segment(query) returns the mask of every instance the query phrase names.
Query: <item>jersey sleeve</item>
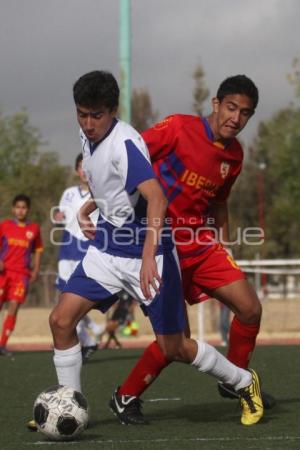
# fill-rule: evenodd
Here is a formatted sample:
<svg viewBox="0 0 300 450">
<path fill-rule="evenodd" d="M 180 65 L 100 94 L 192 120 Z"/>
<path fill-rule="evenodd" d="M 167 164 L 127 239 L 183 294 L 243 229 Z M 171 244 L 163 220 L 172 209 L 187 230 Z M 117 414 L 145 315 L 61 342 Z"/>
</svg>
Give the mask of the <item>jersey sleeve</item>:
<svg viewBox="0 0 300 450">
<path fill-rule="evenodd" d="M 36 235 L 34 240 L 33 251 L 34 252 L 39 251 L 39 252 L 43 251 L 43 246 L 42 242 L 41 233 L 39 225 L 36 225 L 37 229 L 36 230 Z"/>
<path fill-rule="evenodd" d="M 178 124 L 175 115 L 167 117 L 163 120 L 152 127 L 142 132 L 142 136 L 148 148 L 150 155 L 151 161 L 154 162 L 158 160 L 163 159 L 171 153 L 173 152 L 176 144 L 177 136 L 177 132 L 176 132 Z"/>
<path fill-rule="evenodd" d="M 68 206 L 70 203 L 70 190 L 68 189 L 66 189 L 63 193 L 60 199 L 59 204 L 59 209 L 61 212 L 65 212 L 63 211 L 68 208 Z"/>
<path fill-rule="evenodd" d="M 119 155 L 115 161 L 115 165 L 121 177 L 123 185 L 128 194 L 132 194 L 140 183 L 156 177 L 151 164 L 149 154 L 146 146 L 141 137 L 139 140 L 135 139 L 127 139 L 124 143 L 126 151 Z"/>
<path fill-rule="evenodd" d="M 71 186 L 71 188 L 67 188 L 63 193 L 59 202 L 59 208 L 58 206 L 59 211 L 63 213 L 65 218 L 60 222 L 65 225 L 70 223 L 74 218 L 75 212 L 74 213 L 73 201 L 75 193 L 74 194 L 74 190 Z"/>
</svg>

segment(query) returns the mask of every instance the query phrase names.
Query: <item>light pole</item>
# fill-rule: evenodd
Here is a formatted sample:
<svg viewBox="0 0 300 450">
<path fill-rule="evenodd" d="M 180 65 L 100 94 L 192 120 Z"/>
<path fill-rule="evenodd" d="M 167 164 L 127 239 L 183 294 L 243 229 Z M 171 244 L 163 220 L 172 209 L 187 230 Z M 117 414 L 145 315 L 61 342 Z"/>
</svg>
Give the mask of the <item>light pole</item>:
<svg viewBox="0 0 300 450">
<path fill-rule="evenodd" d="M 258 214 L 259 226 L 263 231 L 265 237 L 265 178 L 266 162 L 262 161 L 258 163 L 257 187 L 258 197 Z M 267 278 L 266 273 L 261 273 L 261 286 L 263 294 L 266 295 L 267 291 Z M 264 247 L 262 247 L 261 257 L 264 258 L 265 254 Z"/>
<path fill-rule="evenodd" d="M 120 32 L 119 36 L 120 66 L 120 118 L 129 124 L 131 120 L 131 7 L 130 0 L 120 0 Z"/>
</svg>

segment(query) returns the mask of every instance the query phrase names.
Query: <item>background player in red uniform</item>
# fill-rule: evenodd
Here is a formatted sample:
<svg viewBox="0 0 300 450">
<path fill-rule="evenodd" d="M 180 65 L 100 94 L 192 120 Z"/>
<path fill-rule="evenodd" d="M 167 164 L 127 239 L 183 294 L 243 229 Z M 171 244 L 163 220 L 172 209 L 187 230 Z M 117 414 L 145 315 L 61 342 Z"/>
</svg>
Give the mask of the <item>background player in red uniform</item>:
<svg viewBox="0 0 300 450">
<path fill-rule="evenodd" d="M 256 337 L 259 331 L 262 309 L 258 297 L 240 269 L 221 242 L 229 242 L 227 199 L 232 186 L 241 170 L 243 157 L 243 151 L 236 137 L 254 113 L 258 102 L 258 90 L 252 81 L 244 75 L 237 75 L 224 80 L 219 87 L 216 97 L 212 101 L 212 112 L 207 118 L 196 116 L 176 114 L 168 117 L 158 124 L 142 133 L 149 150 L 153 166 L 168 199 L 168 220 L 172 228 L 180 261 L 185 298 L 190 305 L 201 301 L 200 295 L 204 293 L 219 300 L 230 308 L 234 314 L 230 330 L 228 359 L 239 367 L 247 368 L 250 357 L 255 347 Z M 145 351 L 141 358 L 126 380 L 111 400 L 122 405 L 122 421 L 126 423 L 143 423 L 140 411 L 126 406 L 130 398 L 138 397 L 169 363 L 161 351 L 155 340 Z M 233 388 L 219 383 L 220 395 L 236 397 Z M 263 393 L 264 407 L 271 407 L 274 402 L 273 397 Z M 190 336 L 190 329 L 185 332 Z"/>
<path fill-rule="evenodd" d="M 17 315 L 20 305 L 25 301 L 29 283 L 35 281 L 39 275 L 42 246 L 39 224 L 29 222 L 27 219 L 30 207 L 30 199 L 27 195 L 20 194 L 15 197 L 12 203 L 12 211 L 13 219 L 6 220 L 0 223 L 0 310 L 5 302 L 8 302 L 7 314 L 4 321 L 0 341 L 0 355 L 7 355 L 6 345 L 9 337 L 14 329 Z M 31 270 L 31 256 L 33 253 L 33 262 Z"/>
</svg>

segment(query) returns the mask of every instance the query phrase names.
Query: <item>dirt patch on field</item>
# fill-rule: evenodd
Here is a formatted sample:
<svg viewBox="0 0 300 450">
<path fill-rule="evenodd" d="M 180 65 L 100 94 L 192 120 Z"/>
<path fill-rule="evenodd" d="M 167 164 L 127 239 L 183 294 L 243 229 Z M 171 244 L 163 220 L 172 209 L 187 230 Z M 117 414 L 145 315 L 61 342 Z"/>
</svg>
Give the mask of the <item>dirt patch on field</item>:
<svg viewBox="0 0 300 450">
<path fill-rule="evenodd" d="M 300 299 L 291 299 L 265 300 L 263 304 L 263 318 L 260 335 L 261 340 L 268 338 L 276 340 L 281 339 L 300 339 Z M 48 317 L 51 309 L 47 308 L 30 308 L 24 307 L 20 310 L 15 330 L 9 341 L 10 344 L 33 343 L 52 343 L 51 335 L 48 323 Z M 207 340 L 212 340 L 217 343 L 220 339 L 218 330 L 219 312 L 220 309 L 218 303 L 210 300 L 204 303 L 204 335 Z M 136 307 L 135 314 L 140 326 L 139 332 L 137 338 L 131 338 L 131 342 L 140 340 L 151 339 L 153 335 L 151 327 L 148 320 L 143 314 L 139 307 Z M 188 312 L 193 336 L 198 336 L 198 306 L 189 307 Z M 105 323 L 106 316 L 96 311 L 92 311 L 90 316 L 98 323 Z"/>
</svg>

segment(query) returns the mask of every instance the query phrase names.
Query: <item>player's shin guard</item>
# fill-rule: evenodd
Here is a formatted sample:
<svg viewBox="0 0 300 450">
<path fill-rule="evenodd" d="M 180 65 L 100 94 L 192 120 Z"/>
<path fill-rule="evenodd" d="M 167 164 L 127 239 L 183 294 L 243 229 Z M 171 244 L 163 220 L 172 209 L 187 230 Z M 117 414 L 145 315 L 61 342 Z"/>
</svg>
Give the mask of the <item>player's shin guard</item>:
<svg viewBox="0 0 300 450">
<path fill-rule="evenodd" d="M 170 362 L 165 357 L 156 341 L 154 341 L 148 346 L 139 360 L 125 381 L 119 389 L 117 394 L 124 395 L 129 395 L 139 397 L 148 387 L 166 366 L 168 366 Z"/>
<path fill-rule="evenodd" d="M 54 349 L 54 355 L 53 359 L 55 366 L 59 384 L 69 386 L 77 391 L 81 392 L 81 386 L 80 375 L 82 364 L 82 358 L 81 347 L 79 343 L 78 344 L 66 350 L 62 350 Z"/>
<path fill-rule="evenodd" d="M 255 347 L 256 342 L 256 338 L 259 332 L 260 324 L 245 324 L 239 321 L 235 316 L 232 321 L 230 329 L 229 344 L 228 352 L 227 357 L 230 361 L 239 367 L 247 368 L 253 351 Z"/>
<path fill-rule="evenodd" d="M 6 347 L 5 346 L 11 334 L 15 327 L 16 320 L 16 316 L 8 315 L 7 315 L 5 319 L 3 324 L 3 328 L 0 342 L 0 346 Z"/>
<path fill-rule="evenodd" d="M 226 359 L 226 358 L 213 347 L 207 343 L 196 341 L 198 345 L 198 349 L 197 354 L 194 360 L 191 364 L 195 366 L 200 371 L 211 375 L 226 384 L 229 384 L 233 386 L 235 390 L 241 389 L 251 384 L 252 378 L 251 373 L 243 369 L 239 368 Z"/>
</svg>

